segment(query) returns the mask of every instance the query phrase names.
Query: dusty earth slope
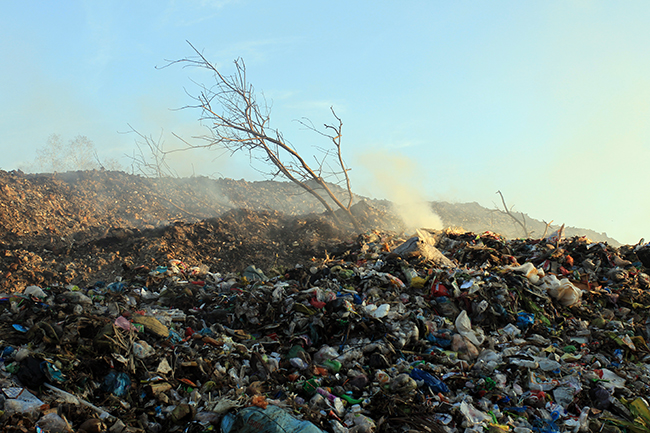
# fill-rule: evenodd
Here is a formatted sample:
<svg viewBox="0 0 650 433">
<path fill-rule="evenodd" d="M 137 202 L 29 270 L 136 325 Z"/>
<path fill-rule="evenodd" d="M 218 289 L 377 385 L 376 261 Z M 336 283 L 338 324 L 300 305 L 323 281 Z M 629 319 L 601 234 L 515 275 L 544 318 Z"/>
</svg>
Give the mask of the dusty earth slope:
<svg viewBox="0 0 650 433">
<path fill-rule="evenodd" d="M 323 212 L 319 203 L 290 183 L 274 182 L 247 182 L 242 180 L 197 178 L 179 179 L 151 179 L 119 172 L 91 171 L 31 175 L 16 171 L 0 173 L 0 292 L 20 291 L 29 285 L 84 284 L 96 281 L 112 281 L 124 271 L 139 266 L 154 266 L 175 258 L 209 266 L 214 269 L 237 272 L 252 264 L 266 270 L 286 268 L 314 257 L 322 257 L 342 242 L 349 241 L 355 236 L 348 228 L 336 226 Z M 475 232 L 491 230 L 510 236 L 518 236 L 512 221 L 504 214 L 472 204 L 461 205 L 437 202 L 432 205 L 447 226 L 459 226 Z M 380 229 L 400 232 L 403 228 L 399 219 L 390 212 L 390 203 L 355 196 L 353 209 L 366 230 Z M 540 222 L 529 219 L 530 226 L 541 233 Z M 598 233 L 585 233 L 595 240 L 607 240 L 616 245 L 613 239 L 598 239 Z"/>
<path fill-rule="evenodd" d="M 203 179 L 185 180 L 148 179 L 117 172 L 79 172 L 60 175 L 26 175 L 19 172 L 1 172 L 0 179 L 0 292 L 20 291 L 29 285 L 84 284 L 100 280 L 110 282 L 133 267 L 163 265 L 173 258 L 209 266 L 213 269 L 237 272 L 252 264 L 266 270 L 281 269 L 324 254 L 352 235 L 319 214 L 293 216 L 297 209 L 310 209 L 303 196 L 294 191 L 282 191 L 287 185 L 261 182 L 254 184 L 226 180 L 219 185 L 230 193 L 227 198 L 213 185 L 206 187 Z M 378 225 L 383 213 L 359 203 L 354 210 L 369 226 Z M 262 197 L 267 202 L 274 201 L 289 214 L 262 205 Z"/>
</svg>

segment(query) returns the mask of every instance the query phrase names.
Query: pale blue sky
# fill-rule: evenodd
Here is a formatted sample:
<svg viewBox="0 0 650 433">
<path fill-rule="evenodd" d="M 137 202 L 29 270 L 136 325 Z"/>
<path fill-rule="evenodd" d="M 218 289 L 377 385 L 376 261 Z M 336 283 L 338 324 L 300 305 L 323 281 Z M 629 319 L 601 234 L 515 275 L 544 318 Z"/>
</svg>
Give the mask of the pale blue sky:
<svg viewBox="0 0 650 433">
<path fill-rule="evenodd" d="M 171 132 L 187 137 L 200 132 L 197 112 L 170 110 L 192 102 L 184 92 L 195 90 L 191 80 L 208 83 L 210 78 L 199 70 L 155 67 L 192 54 L 187 39 L 227 73 L 236 57 L 245 58 L 250 82 L 273 104 L 272 121 L 303 154 L 325 144 L 293 120 L 308 116 L 316 125 L 330 121 L 329 106 L 333 106 L 344 122 L 344 145 L 355 192 L 375 197 L 390 197 L 391 193 L 375 176 L 392 177 L 424 198 L 464 202 L 476 201 L 489 208 L 499 201 L 495 191 L 502 190 L 510 204 L 536 218 L 597 230 L 628 244 L 650 236 L 649 166 L 650 158 L 650 3 L 607 1 L 410 1 L 396 2 L 372 1 L 112 1 L 20 2 L 0 0 L 0 148 L 2 169 L 25 168 L 53 132 L 67 140 L 85 134 L 100 148 L 102 157 L 117 157 L 133 151 L 135 136 L 123 133 L 130 124 L 143 134 L 158 136 L 162 131 L 168 149 L 178 145 Z M 176 164 L 182 174 L 197 173 L 258 181 L 245 155 L 232 157 L 212 155 L 178 154 Z"/>
</svg>

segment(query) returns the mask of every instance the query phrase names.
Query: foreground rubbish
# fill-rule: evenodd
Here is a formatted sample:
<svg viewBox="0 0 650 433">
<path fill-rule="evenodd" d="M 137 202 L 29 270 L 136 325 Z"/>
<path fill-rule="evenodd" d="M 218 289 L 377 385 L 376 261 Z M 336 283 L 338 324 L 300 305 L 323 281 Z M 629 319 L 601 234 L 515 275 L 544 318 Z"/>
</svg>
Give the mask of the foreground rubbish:
<svg viewBox="0 0 650 433">
<path fill-rule="evenodd" d="M 2 297 L 0 402 L 3 431 L 96 432 L 380 432 L 566 432 L 617 432 L 650 433 L 650 348 L 650 244 L 615 248 L 583 238 L 507 241 L 493 233 L 419 232 L 410 240 L 386 233 L 370 232 L 332 252 L 327 260 L 314 260 L 283 271 L 258 269 L 254 263 L 241 274 L 232 274 L 197 263 L 183 263 L 182 257 L 150 267 L 126 267 L 121 278 L 88 286 L 28 287 Z"/>
</svg>

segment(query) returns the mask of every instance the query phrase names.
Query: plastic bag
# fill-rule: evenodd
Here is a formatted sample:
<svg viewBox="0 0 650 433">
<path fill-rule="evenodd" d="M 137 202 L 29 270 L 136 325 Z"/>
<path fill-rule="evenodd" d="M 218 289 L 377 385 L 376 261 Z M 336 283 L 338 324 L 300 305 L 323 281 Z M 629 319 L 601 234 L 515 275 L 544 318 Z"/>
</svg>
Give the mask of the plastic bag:
<svg viewBox="0 0 650 433">
<path fill-rule="evenodd" d="M 485 337 L 482 330 L 473 331 L 470 318 L 467 314 L 466 310 L 462 310 L 460 314 L 456 318 L 455 324 L 457 332 L 467 339 L 476 346 L 480 346 L 484 341 Z"/>
<path fill-rule="evenodd" d="M 24 295 L 41 299 L 46 299 L 47 295 L 41 288 L 37 286 L 32 285 L 27 287 L 26 287 L 23 292 Z"/>
<path fill-rule="evenodd" d="M 492 421 L 491 417 L 478 409 L 471 404 L 466 401 L 462 401 L 460 405 L 460 412 L 464 415 L 466 420 L 469 427 L 479 424 L 486 423 Z"/>
<path fill-rule="evenodd" d="M 495 350 L 485 349 L 480 353 L 478 358 L 475 362 L 475 368 L 484 370 L 490 372 L 494 371 L 503 361 L 502 355 L 494 351 Z"/>
<path fill-rule="evenodd" d="M 414 369 L 409 375 L 418 382 L 423 382 L 430 388 L 432 392 L 436 393 L 447 393 L 450 391 L 446 384 L 429 373 L 423 370 L 419 369 Z"/>
<path fill-rule="evenodd" d="M 40 418 L 36 425 L 41 428 L 51 433 L 68 432 L 70 431 L 69 425 L 58 414 L 54 413 L 49 413 Z"/>
<path fill-rule="evenodd" d="M 131 386 L 131 380 L 129 376 L 125 373 L 121 372 L 119 373 L 113 370 L 111 370 L 106 376 L 103 383 L 102 388 L 104 391 L 109 392 L 118 397 L 122 397 L 126 395 L 128 391 Z"/>
<path fill-rule="evenodd" d="M 269 405 L 265 410 L 254 406 L 245 408 L 235 413 L 229 413 L 223 419 L 221 425 L 221 429 L 223 433 L 323 433 L 323 431 L 310 422 L 298 419 L 289 414 L 287 411 L 277 406 Z"/>
<path fill-rule="evenodd" d="M 539 272 L 532 263 L 528 262 L 522 265 L 518 266 L 509 266 L 505 268 L 525 275 L 531 283 L 536 284 L 539 282 L 540 277 Z"/>
<path fill-rule="evenodd" d="M 582 295 L 582 291 L 571 283 L 568 279 L 563 279 L 559 281 L 559 286 L 555 286 L 555 285 L 548 289 L 548 294 L 554 298 L 557 299 L 560 304 L 565 307 L 571 306 L 579 302 Z"/>
</svg>

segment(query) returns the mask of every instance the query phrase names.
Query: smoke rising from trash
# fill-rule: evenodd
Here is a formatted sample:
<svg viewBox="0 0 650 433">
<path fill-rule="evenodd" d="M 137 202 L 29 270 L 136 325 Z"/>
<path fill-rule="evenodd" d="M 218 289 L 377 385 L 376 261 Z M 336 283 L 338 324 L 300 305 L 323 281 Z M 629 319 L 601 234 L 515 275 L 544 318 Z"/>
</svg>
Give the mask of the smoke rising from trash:
<svg viewBox="0 0 650 433">
<path fill-rule="evenodd" d="M 383 150 L 364 155 L 359 159 L 359 163 L 372 174 L 374 183 L 377 189 L 372 191 L 373 195 L 386 198 L 393 203 L 394 212 L 404 221 L 406 231 L 412 232 L 420 228 L 434 229 L 439 230 L 443 228 L 442 220 L 432 209 L 420 189 L 420 182 L 416 177 L 416 173 L 420 172 L 417 161 L 410 158 Z"/>
</svg>

